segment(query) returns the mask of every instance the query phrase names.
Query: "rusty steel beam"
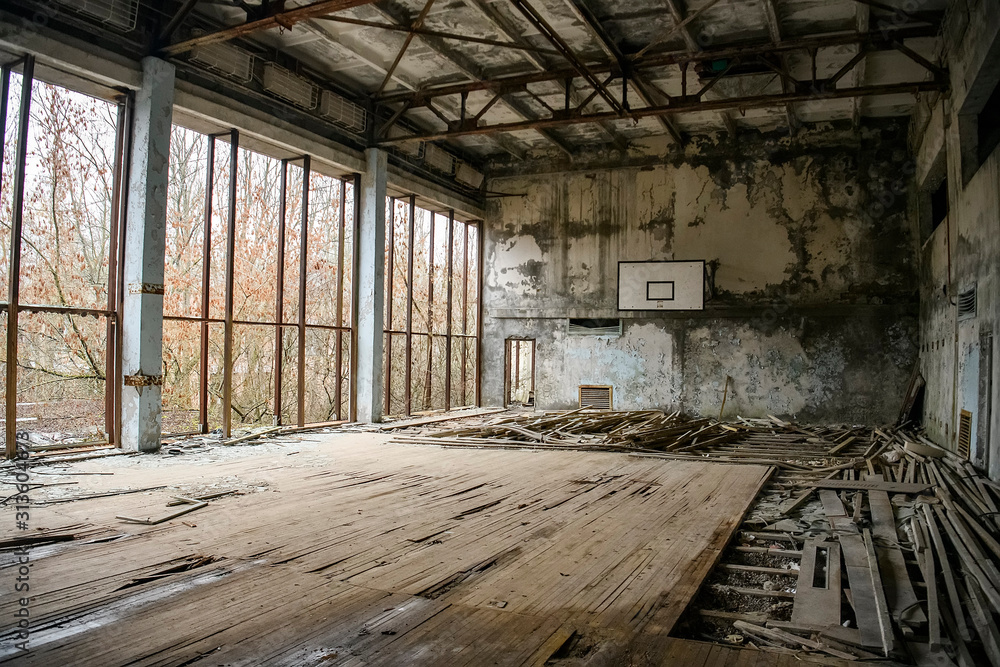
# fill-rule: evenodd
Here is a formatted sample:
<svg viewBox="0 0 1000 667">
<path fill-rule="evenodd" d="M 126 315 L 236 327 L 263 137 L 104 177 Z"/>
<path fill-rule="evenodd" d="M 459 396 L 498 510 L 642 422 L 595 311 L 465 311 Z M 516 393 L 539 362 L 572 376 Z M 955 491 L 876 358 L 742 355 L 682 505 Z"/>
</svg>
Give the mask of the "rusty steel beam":
<svg viewBox="0 0 1000 667">
<path fill-rule="evenodd" d="M 210 318 L 210 277 L 211 237 L 214 179 L 215 147 L 216 136 L 210 135 L 207 139 L 207 163 L 205 193 L 205 206 L 203 222 L 203 259 L 200 345 L 199 378 L 199 411 L 200 431 L 206 435 L 209 431 L 208 415 L 209 403 L 208 384 L 209 362 L 209 339 L 210 331 L 208 319 Z"/>
<path fill-rule="evenodd" d="M 381 84 L 374 94 L 377 95 L 381 93 L 392 78 L 395 71 L 412 41 L 415 35 L 412 29 L 420 29 L 435 0 L 427 0 L 423 8 L 420 13 L 410 26 L 411 30 L 408 33 L 392 64 L 388 69 L 384 78 Z"/>
<path fill-rule="evenodd" d="M 235 246 L 236 224 L 237 190 L 238 182 L 237 177 L 239 146 L 239 131 L 233 128 L 230 132 L 230 165 L 228 189 L 228 200 L 229 208 L 227 218 L 226 258 L 225 281 L 225 311 L 223 362 L 223 438 L 230 438 L 232 430 L 232 390 L 233 360 L 235 265 Z"/>
<path fill-rule="evenodd" d="M 325 0 L 285 11 L 281 11 L 260 19 L 248 21 L 242 24 L 225 28 L 162 47 L 159 54 L 166 57 L 175 56 L 188 51 L 195 47 L 228 41 L 235 38 L 247 36 L 257 32 L 278 27 L 289 29 L 296 23 L 305 20 L 319 17 L 360 6 L 371 4 L 374 0 Z"/>
<path fill-rule="evenodd" d="M 298 362 L 297 375 L 297 425 L 302 428 L 305 424 L 305 405 L 306 317 L 307 262 L 308 243 L 309 198 L 311 171 L 311 158 L 308 154 L 302 157 L 302 185 L 300 219 L 300 260 L 299 273 L 297 327 L 297 358 Z"/>
<path fill-rule="evenodd" d="M 604 86 L 602 82 L 590 68 L 580 60 L 564 40 L 526 0 L 510 0 L 531 25 L 541 33 L 571 65 L 574 71 L 583 78 L 598 91 L 601 96 L 617 114 L 624 113 L 624 108 L 620 101 Z"/>
<path fill-rule="evenodd" d="M 395 24 L 358 19 L 341 16 L 323 16 L 316 19 L 351 25 L 376 28 L 391 31 L 412 33 L 418 36 L 436 37 L 442 39 L 472 43 L 556 56 L 560 55 L 555 50 L 537 47 L 527 43 L 509 41 L 504 41 L 429 29 L 421 27 L 411 27 Z"/>
<path fill-rule="evenodd" d="M 405 384 L 404 391 L 405 415 L 409 416 L 412 412 L 412 398 L 411 394 L 412 368 L 413 298 L 414 254 L 415 230 L 415 195 L 410 194 L 408 204 L 408 236 L 407 259 L 407 281 L 405 334 L 406 338 L 404 380 Z"/>
<path fill-rule="evenodd" d="M 339 182 L 338 243 L 337 286 L 335 323 L 338 328 L 335 336 L 337 348 L 335 352 L 336 374 L 336 385 L 334 395 L 334 399 L 336 407 L 335 416 L 337 421 L 342 420 L 342 407 L 343 353 L 343 305 L 345 246 L 346 214 L 345 208 L 346 202 L 346 181 L 342 179 Z"/>
<path fill-rule="evenodd" d="M 288 159 L 282 159 L 281 164 L 279 192 L 278 231 L 275 310 L 275 338 L 274 361 L 274 425 L 281 426 L 282 402 L 283 344 L 283 297 L 285 277 L 284 272 L 287 218 L 286 210 L 287 206 Z"/>
<path fill-rule="evenodd" d="M 677 100 L 671 105 L 634 109 L 631 116 L 638 118 L 694 112 L 736 109 L 764 108 L 783 105 L 789 103 L 833 99 L 847 99 L 860 96 L 873 96 L 946 90 L 947 84 L 924 81 L 838 89 L 819 89 L 802 92 L 752 96 L 693 102 Z M 549 128 L 575 124 L 599 122 L 617 117 L 612 111 L 578 116 L 549 118 L 532 121 L 506 123 L 469 129 L 462 129 L 427 135 L 381 141 L 380 145 L 388 145 L 417 140 L 422 141 L 445 140 L 461 136 L 518 131 L 528 129 Z"/>
<path fill-rule="evenodd" d="M 18 349 L 18 319 L 21 242 L 23 224 L 24 190 L 26 175 L 27 150 L 34 67 L 34 57 L 29 55 L 23 60 L 20 105 L 18 120 L 15 168 L 12 197 L 8 288 L 6 359 L 5 431 L 6 443 L 6 458 L 11 459 L 17 458 L 16 424 Z M 10 68 L 4 68 L 4 77 L 9 80 Z M 4 85 L 5 93 L 9 93 L 9 85 Z M 5 95 L 3 103 L 8 103 Z"/>
<path fill-rule="evenodd" d="M 624 86 L 632 85 L 646 106 L 655 106 L 659 103 L 653 96 L 653 91 L 663 94 L 631 67 L 631 63 L 615 42 L 586 0 L 567 0 L 569 5 L 595 36 L 605 53 L 612 57 L 626 77 L 623 81 Z M 661 116 L 656 118 L 663 129 L 667 131 L 677 143 L 682 145 L 686 142 L 677 127 L 666 117 Z"/>
<path fill-rule="evenodd" d="M 657 53 L 640 58 L 632 58 L 632 68 L 643 71 L 659 67 L 724 59 L 775 56 L 786 53 L 811 49 L 832 48 L 853 45 L 864 45 L 871 51 L 896 50 L 893 41 L 936 36 L 937 30 L 930 27 L 902 27 L 883 31 L 875 31 L 862 34 L 837 34 L 806 38 L 784 40 L 777 45 L 770 42 L 722 47 L 695 53 L 685 51 Z M 494 92 L 517 91 L 532 83 L 561 82 L 567 78 L 576 76 L 575 70 L 549 68 L 547 70 L 454 84 L 444 84 L 409 93 L 395 93 L 382 96 L 375 101 L 382 103 L 396 103 L 413 99 L 415 104 L 420 104 L 431 98 L 477 91 L 489 90 Z M 592 72 L 622 76 L 621 68 L 613 61 L 588 65 Z"/>
</svg>

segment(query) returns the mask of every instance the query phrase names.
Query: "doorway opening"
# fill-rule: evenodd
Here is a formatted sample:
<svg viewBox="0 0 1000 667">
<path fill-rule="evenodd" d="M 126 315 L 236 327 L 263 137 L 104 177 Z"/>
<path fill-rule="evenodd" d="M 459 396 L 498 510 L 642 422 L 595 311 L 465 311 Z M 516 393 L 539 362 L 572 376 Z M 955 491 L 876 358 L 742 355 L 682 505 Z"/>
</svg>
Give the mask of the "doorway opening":
<svg viewBox="0 0 1000 667">
<path fill-rule="evenodd" d="M 506 340 L 505 367 L 505 407 L 517 406 L 524 407 L 535 407 L 535 339 L 514 339 Z"/>
</svg>

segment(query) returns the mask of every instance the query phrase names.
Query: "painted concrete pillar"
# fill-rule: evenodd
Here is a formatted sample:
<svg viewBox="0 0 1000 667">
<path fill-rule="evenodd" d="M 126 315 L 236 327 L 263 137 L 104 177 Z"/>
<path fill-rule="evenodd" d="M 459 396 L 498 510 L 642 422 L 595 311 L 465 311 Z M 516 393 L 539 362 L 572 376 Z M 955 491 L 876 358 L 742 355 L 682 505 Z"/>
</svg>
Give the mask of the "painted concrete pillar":
<svg viewBox="0 0 1000 667">
<path fill-rule="evenodd" d="M 384 409 L 384 383 L 383 375 L 385 220 L 387 169 L 387 154 L 381 149 L 367 149 L 366 154 L 367 168 L 361 179 L 360 196 L 360 211 L 357 240 L 359 260 L 356 284 L 358 302 L 357 315 L 357 417 L 359 421 L 369 423 L 381 421 Z"/>
<path fill-rule="evenodd" d="M 142 88 L 136 93 L 131 169 L 129 180 L 124 265 L 122 365 L 123 372 L 121 446 L 128 451 L 155 451 L 159 449 L 161 433 L 162 343 L 165 246 L 169 144 L 171 132 L 175 67 L 162 60 L 148 56 L 142 61 L 143 75 Z"/>
</svg>

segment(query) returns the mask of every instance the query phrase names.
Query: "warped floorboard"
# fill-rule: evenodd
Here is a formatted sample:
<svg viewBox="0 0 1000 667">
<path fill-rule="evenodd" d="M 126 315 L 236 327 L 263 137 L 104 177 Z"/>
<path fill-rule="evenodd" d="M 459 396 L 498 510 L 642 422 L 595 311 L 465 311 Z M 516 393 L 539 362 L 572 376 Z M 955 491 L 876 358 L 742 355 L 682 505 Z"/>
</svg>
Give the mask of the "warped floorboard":
<svg viewBox="0 0 1000 667">
<path fill-rule="evenodd" d="M 661 665 L 675 646 L 667 635 L 715 561 L 771 470 L 762 466 L 669 461 L 609 453 L 460 450 L 387 444 L 379 435 L 326 436 L 300 459 L 279 453 L 160 466 L 136 458 L 114 464 L 137 487 L 168 484 L 171 490 L 77 501 L 34 510 L 49 525 L 87 525 L 122 537 L 39 546 L 33 549 L 30 653 L 13 648 L 11 623 L 18 602 L 7 595 L 0 602 L 0 663 L 35 665 L 537 665 L 580 664 L 580 659 L 604 655 L 614 664 Z M 155 527 L 117 523 L 115 514 L 164 515 L 170 494 L 228 485 L 251 487 L 256 492 L 214 500 L 204 509 Z M 0 578 L 10 578 L 12 556 L 6 553 Z M 95 483 L 111 484 L 111 477 L 87 478 Z"/>
</svg>

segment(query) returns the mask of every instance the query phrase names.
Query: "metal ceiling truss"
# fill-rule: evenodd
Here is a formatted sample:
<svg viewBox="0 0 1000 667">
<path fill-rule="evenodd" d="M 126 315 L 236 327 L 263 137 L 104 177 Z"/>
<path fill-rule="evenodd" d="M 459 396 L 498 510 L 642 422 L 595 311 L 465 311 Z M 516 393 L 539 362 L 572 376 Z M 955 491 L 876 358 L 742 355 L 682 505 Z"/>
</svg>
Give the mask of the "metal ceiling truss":
<svg viewBox="0 0 1000 667">
<path fill-rule="evenodd" d="M 609 38 L 591 26 L 614 59 L 607 62 L 588 64 L 585 80 L 589 83 L 594 78 L 593 92 L 580 105 L 571 105 L 567 98 L 563 109 L 550 109 L 550 116 L 521 122 L 486 125 L 480 124 L 482 113 L 451 124 L 448 131 L 382 141 L 387 144 L 416 140 L 436 140 L 464 136 L 531 129 L 544 129 L 584 123 L 607 122 L 624 118 L 638 119 L 645 117 L 668 118 L 676 114 L 704 111 L 719 111 L 726 119 L 730 110 L 784 106 L 789 113 L 792 104 L 818 99 L 849 98 L 946 89 L 948 72 L 906 47 L 903 40 L 936 35 L 936 27 L 908 26 L 859 34 L 840 34 L 810 38 L 780 39 L 768 44 L 724 47 L 705 51 L 651 53 L 633 60 L 617 52 Z M 430 87 L 409 93 L 392 93 L 375 100 L 385 105 L 402 103 L 411 108 L 423 106 L 435 98 L 486 91 L 499 95 L 530 90 L 527 85 L 540 83 L 559 84 L 569 89 L 581 72 L 575 67 Z M 881 51 L 897 51 L 927 70 L 933 79 L 877 86 L 863 86 L 863 77 L 858 72 L 868 54 Z M 746 66 L 773 70 L 782 78 L 783 94 L 707 99 L 707 95 L 720 80 L 743 74 Z M 609 112 L 585 113 L 583 108 L 597 97 L 610 93 L 608 86 L 616 79 L 623 79 L 623 92 L 630 83 L 638 89 L 645 106 L 638 108 L 620 103 Z M 816 58 L 819 49 L 855 45 L 857 52 L 837 73 L 825 80 L 817 76 Z M 663 102 L 655 102 L 648 79 L 672 64 L 681 68 L 682 94 L 672 97 L 655 88 Z M 811 62 L 811 77 L 807 80 L 796 80 L 787 71 L 787 57 L 793 52 L 806 52 Z M 721 69 L 692 93 L 688 88 L 688 68 L 708 63 Z M 853 71 L 855 75 L 850 88 L 835 88 L 839 81 Z M 570 0 L 578 7 L 585 0 Z"/>
</svg>

